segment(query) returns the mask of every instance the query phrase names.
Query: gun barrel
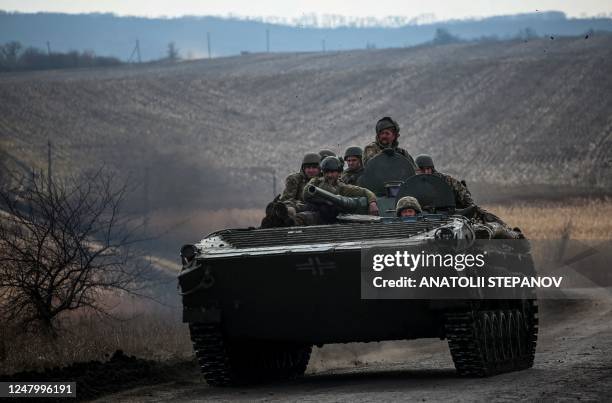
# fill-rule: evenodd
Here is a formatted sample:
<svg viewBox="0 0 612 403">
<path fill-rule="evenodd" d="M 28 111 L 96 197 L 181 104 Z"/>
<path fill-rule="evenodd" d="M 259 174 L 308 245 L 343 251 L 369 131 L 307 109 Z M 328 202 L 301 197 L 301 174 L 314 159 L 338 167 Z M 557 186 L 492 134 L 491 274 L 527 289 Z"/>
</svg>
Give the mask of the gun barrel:
<svg viewBox="0 0 612 403">
<path fill-rule="evenodd" d="M 332 203 L 342 210 L 352 213 L 363 214 L 367 214 L 368 208 L 367 198 L 363 197 L 349 197 L 337 195 L 313 185 L 309 185 L 306 190 L 305 195 L 306 201 L 314 202 L 323 200 Z"/>
</svg>

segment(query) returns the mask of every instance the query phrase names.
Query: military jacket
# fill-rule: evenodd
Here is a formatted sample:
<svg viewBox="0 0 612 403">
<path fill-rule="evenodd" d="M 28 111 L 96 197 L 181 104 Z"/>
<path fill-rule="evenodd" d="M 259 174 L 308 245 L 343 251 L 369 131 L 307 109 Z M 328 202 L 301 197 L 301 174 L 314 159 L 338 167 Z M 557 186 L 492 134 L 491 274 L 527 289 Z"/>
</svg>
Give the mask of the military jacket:
<svg viewBox="0 0 612 403">
<path fill-rule="evenodd" d="M 340 179 L 345 183 L 351 185 L 356 185 L 359 178 L 363 173 L 364 169 L 362 165 L 361 167 L 356 170 L 347 170 L 343 172 L 341 177 Z"/>
<path fill-rule="evenodd" d="M 363 161 L 364 167 L 368 160 L 374 157 L 382 152 L 386 147 L 381 144 L 377 141 L 371 143 L 364 148 Z M 416 171 L 417 167 L 412 156 L 404 149 L 398 146 L 397 140 L 391 146 L 396 152 L 404 156 L 409 159 L 412 165 Z"/>
<path fill-rule="evenodd" d="M 352 197 L 365 197 L 368 199 L 368 203 L 375 202 L 376 198 L 375 194 L 368 189 L 357 186 L 347 184 L 339 180 L 335 186 L 333 186 L 325 181 L 325 178 L 317 177 L 310 180 L 307 185 L 313 185 L 330 192 L 341 196 Z M 301 200 L 304 200 L 303 196 Z"/>
<path fill-rule="evenodd" d="M 434 170 L 433 175 L 437 176 L 444 180 L 452 189 L 454 193 L 455 197 L 455 201 L 456 207 L 462 209 L 474 204 L 470 191 L 467 188 L 462 182 L 447 174 L 442 173 Z"/>
<path fill-rule="evenodd" d="M 286 179 L 285 184 L 285 188 L 279 200 L 284 203 L 288 206 L 293 207 L 299 210 L 303 207 L 303 190 L 305 186 L 308 181 L 308 179 L 304 173 L 299 172 L 289 175 Z"/>
</svg>

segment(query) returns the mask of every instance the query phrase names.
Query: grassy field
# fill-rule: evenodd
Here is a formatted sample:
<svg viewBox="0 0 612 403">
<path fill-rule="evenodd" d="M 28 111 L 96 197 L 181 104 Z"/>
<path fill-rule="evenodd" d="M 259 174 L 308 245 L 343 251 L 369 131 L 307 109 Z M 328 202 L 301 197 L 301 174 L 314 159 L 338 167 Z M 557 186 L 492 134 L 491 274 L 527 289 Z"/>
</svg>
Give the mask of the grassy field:
<svg viewBox="0 0 612 403">
<path fill-rule="evenodd" d="M 508 204 L 485 205 L 484 207 L 498 215 L 511 226 L 521 228 L 528 239 L 541 240 L 558 239 L 564 231 L 569 233 L 569 238 L 579 240 L 612 240 L 612 198 L 587 199 L 583 198 L 573 198 L 568 200 L 523 202 Z"/>
<path fill-rule="evenodd" d="M 341 153 L 348 145 L 364 146 L 373 140 L 375 120 L 387 115 L 393 116 L 401 126 L 400 144 L 413 155 L 430 153 L 439 169 L 476 184 L 485 181 L 502 185 L 543 184 L 607 189 L 611 187 L 611 152 L 612 76 L 605 67 L 612 62 L 612 36 L 595 36 L 585 41 L 583 37 L 483 43 L 473 43 L 409 48 L 316 53 L 263 54 L 195 61 L 169 66 L 147 66 L 100 70 L 58 71 L 0 75 L 0 160 L 12 167 L 46 169 L 47 141 L 52 141 L 53 172 L 57 175 L 84 171 L 104 164 L 144 185 L 138 204 L 156 208 L 215 208 L 264 206 L 271 198 L 273 169 L 279 185 L 288 174 L 296 171 L 303 153 L 327 147 Z"/>
</svg>

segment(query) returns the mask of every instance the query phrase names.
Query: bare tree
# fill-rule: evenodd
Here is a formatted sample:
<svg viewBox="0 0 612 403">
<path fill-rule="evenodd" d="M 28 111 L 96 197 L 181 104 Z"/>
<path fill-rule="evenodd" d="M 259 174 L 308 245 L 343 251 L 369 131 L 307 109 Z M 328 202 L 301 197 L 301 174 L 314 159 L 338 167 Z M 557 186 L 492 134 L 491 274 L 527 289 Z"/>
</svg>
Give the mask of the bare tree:
<svg viewBox="0 0 612 403">
<path fill-rule="evenodd" d="M 167 56 L 168 60 L 172 61 L 176 61 L 180 58 L 179 51 L 179 50 L 174 42 L 170 42 L 168 45 L 167 52 Z"/>
<path fill-rule="evenodd" d="M 13 41 L 0 45 L 0 69 L 12 69 L 16 67 L 18 62 L 19 56 L 22 49 L 22 45 L 19 42 Z"/>
<path fill-rule="evenodd" d="M 134 292 L 144 285 L 144 265 L 135 246 L 138 227 L 134 220 L 121 213 L 121 208 L 127 189 L 126 185 L 115 186 L 111 175 L 99 171 L 94 174 L 62 181 L 54 180 L 49 181 L 41 176 L 24 181 L 17 187 L 0 189 L 0 313 L 2 320 L 21 325 L 27 328 L 40 327 L 48 333 L 54 335 L 59 327 L 58 315 L 63 312 L 88 307 L 104 313 L 107 308 L 103 303 L 105 293 L 118 290 Z"/>
<path fill-rule="evenodd" d="M 433 44 L 441 45 L 454 43 L 461 42 L 460 38 L 450 33 L 447 29 L 443 28 L 437 28 L 435 32 L 434 37 L 432 41 Z"/>
</svg>

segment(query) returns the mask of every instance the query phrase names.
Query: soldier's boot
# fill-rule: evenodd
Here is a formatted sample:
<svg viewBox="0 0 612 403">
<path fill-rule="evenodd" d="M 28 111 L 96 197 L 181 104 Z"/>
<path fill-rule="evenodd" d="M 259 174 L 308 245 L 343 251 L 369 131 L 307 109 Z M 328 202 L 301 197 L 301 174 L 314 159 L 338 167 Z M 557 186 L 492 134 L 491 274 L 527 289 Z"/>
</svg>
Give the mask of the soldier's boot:
<svg viewBox="0 0 612 403">
<path fill-rule="evenodd" d="M 266 215 L 263 219 L 261 223 L 261 228 L 287 227 L 295 225 L 295 218 L 290 216 L 289 209 L 284 203 L 280 202 L 276 199 L 266 207 Z M 295 209 L 292 210 L 295 212 Z"/>
</svg>

